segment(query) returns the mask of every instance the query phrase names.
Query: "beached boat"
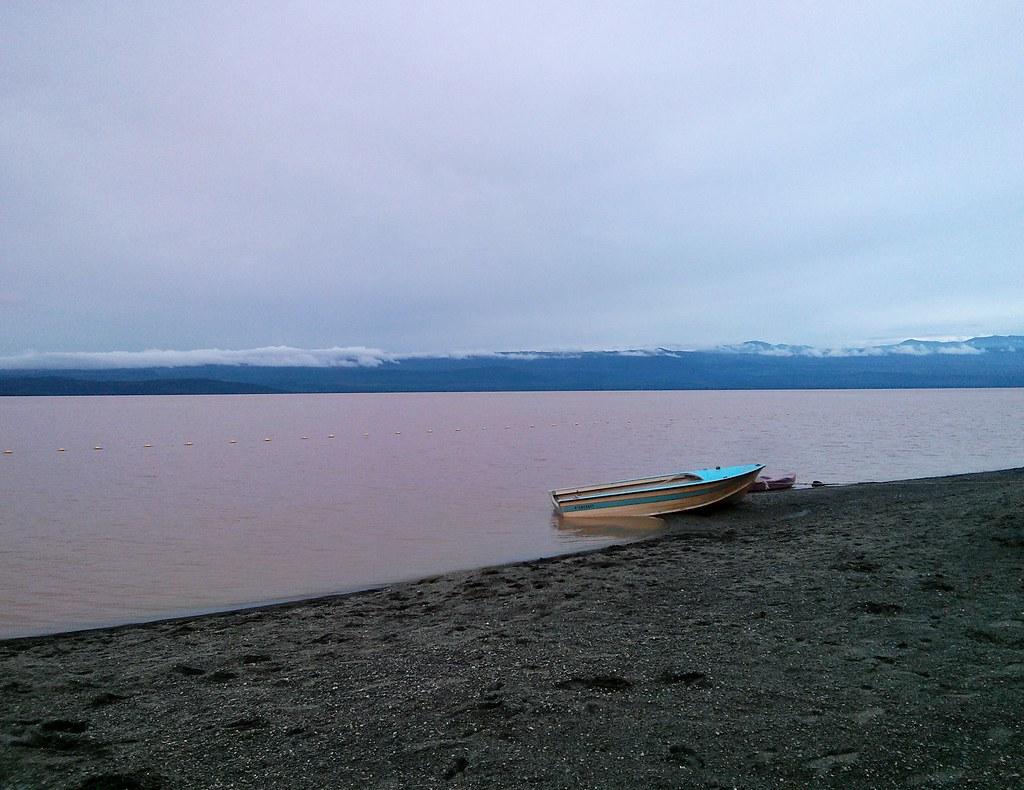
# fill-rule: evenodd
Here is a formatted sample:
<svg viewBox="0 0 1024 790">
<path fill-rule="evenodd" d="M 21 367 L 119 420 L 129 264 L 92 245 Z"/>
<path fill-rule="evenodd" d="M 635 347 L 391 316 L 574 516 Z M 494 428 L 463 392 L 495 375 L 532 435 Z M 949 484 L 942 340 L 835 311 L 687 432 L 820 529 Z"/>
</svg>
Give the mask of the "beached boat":
<svg viewBox="0 0 1024 790">
<path fill-rule="evenodd" d="M 697 509 L 741 498 L 764 467 L 758 463 L 748 465 L 702 469 L 647 478 L 551 491 L 551 496 L 556 510 L 565 517 L 605 517 L 611 515 L 649 516 Z"/>
<path fill-rule="evenodd" d="M 760 474 L 752 484 L 748 490 L 752 492 L 764 491 L 781 490 L 792 488 L 796 482 L 796 475 L 792 473 L 785 473 L 783 474 Z"/>
</svg>

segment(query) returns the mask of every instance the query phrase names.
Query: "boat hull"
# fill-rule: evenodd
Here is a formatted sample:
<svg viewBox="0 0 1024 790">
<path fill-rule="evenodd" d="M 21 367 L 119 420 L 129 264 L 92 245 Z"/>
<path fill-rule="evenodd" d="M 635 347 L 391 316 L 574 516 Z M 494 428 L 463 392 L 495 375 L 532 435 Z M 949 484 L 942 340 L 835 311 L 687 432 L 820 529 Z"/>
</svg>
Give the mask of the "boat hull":
<svg viewBox="0 0 1024 790">
<path fill-rule="evenodd" d="M 610 484 L 552 491 L 552 499 L 556 509 L 562 516 L 574 518 L 599 518 L 611 516 L 649 516 L 695 510 L 738 500 L 743 496 L 764 466 L 753 464 L 739 467 L 718 468 Z"/>
</svg>

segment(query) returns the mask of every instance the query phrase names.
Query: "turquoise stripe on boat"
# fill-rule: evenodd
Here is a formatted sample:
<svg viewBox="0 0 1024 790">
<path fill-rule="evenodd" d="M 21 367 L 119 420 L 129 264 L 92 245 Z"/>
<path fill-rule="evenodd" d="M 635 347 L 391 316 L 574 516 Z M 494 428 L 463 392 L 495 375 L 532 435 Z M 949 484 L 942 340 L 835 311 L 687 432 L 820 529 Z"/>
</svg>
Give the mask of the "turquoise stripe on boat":
<svg viewBox="0 0 1024 790">
<path fill-rule="evenodd" d="M 672 494 L 633 498 L 625 500 L 619 499 L 603 502 L 599 502 L 575 505 L 567 504 L 562 505 L 562 512 L 577 512 L 583 510 L 589 510 L 613 507 L 623 507 L 641 504 L 680 500 L 693 497 L 731 487 L 734 481 L 730 481 L 713 485 L 695 484 L 682 491 Z"/>
</svg>

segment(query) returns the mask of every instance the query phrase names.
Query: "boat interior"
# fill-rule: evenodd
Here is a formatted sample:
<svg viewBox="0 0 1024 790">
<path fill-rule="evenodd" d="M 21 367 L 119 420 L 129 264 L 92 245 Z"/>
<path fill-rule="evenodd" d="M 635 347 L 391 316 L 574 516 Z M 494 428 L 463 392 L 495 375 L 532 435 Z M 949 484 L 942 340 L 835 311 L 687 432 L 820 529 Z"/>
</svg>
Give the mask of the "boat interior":
<svg viewBox="0 0 1024 790">
<path fill-rule="evenodd" d="M 628 493 L 676 484 L 700 482 L 704 479 L 697 475 L 689 473 L 680 473 L 649 478 L 557 490 L 552 492 L 554 497 L 560 499 L 569 499 L 579 496 L 583 497 L 593 494 L 611 494 Z"/>
</svg>

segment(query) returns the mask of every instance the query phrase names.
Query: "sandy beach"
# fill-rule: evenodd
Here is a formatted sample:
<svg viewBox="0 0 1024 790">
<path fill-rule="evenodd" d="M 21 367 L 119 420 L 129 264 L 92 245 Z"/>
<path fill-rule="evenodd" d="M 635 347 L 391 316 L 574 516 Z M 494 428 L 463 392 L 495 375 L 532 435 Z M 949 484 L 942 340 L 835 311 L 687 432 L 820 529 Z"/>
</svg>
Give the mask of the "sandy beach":
<svg viewBox="0 0 1024 790">
<path fill-rule="evenodd" d="M 751 495 L 737 506 L 705 516 L 673 517 L 662 537 L 590 553 L 449 575 L 347 596 L 235 613 L 0 643 L 0 788 L 359 788 L 1008 787 L 1024 784 L 1024 469 L 977 475 Z"/>
</svg>

